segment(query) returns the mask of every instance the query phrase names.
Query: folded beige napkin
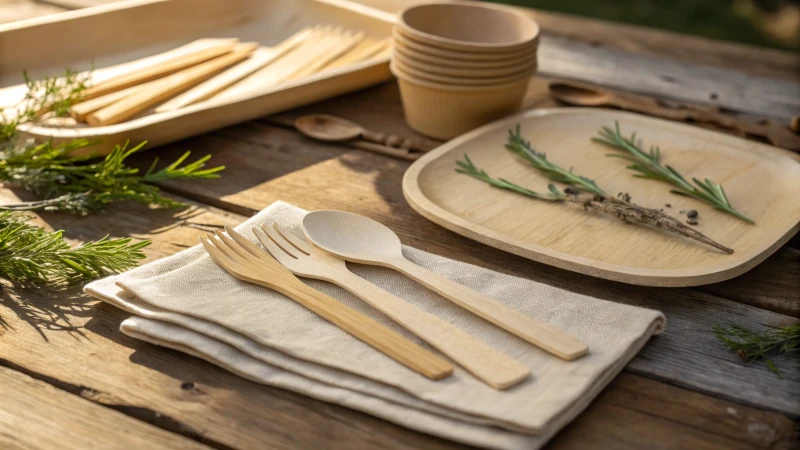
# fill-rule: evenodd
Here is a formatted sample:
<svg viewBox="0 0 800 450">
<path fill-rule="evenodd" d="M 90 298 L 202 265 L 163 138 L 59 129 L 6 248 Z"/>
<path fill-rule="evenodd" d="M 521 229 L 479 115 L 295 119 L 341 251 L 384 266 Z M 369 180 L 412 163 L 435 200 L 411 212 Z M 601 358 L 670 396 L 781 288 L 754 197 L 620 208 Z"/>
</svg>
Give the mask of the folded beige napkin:
<svg viewBox="0 0 800 450">
<path fill-rule="evenodd" d="M 88 284 L 86 292 L 139 316 L 123 321 L 121 331 L 134 337 L 200 357 L 249 379 L 359 410 L 419 431 L 477 446 L 502 449 L 538 448 L 583 410 L 652 336 L 662 331 L 666 320 L 660 312 L 591 298 L 518 277 L 509 276 L 404 246 L 404 253 L 411 261 L 559 328 L 589 344 L 590 354 L 572 362 L 563 361 L 492 325 L 391 269 L 349 264 L 355 273 L 426 311 L 446 320 L 527 365 L 533 372 L 532 378 L 506 391 L 495 391 L 456 366 L 453 376 L 434 382 L 408 369 L 278 293 L 234 278 L 215 264 L 202 247 L 198 246 L 125 273 Z M 278 201 L 236 229 L 256 243 L 251 226 L 276 223 L 302 237 L 300 223 L 305 211 Z M 304 280 L 311 285 L 429 349 L 427 345 L 355 296 L 327 282 Z"/>
</svg>

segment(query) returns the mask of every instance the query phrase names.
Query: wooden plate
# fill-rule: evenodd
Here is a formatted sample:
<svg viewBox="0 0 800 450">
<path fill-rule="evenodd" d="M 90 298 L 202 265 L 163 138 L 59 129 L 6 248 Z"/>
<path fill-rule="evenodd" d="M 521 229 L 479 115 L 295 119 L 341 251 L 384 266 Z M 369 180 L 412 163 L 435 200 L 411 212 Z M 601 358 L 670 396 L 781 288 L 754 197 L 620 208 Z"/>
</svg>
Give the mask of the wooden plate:
<svg viewBox="0 0 800 450">
<path fill-rule="evenodd" d="M 201 38 L 235 37 L 243 41 L 256 41 L 265 46 L 276 45 L 304 27 L 320 24 L 361 31 L 376 40 L 391 37 L 394 15 L 344 0 L 170 0 L 133 0 L 47 16 L 0 26 L 0 109 L 16 104 L 25 94 L 22 73 L 26 69 L 33 79 L 61 74 L 66 69 L 87 70 L 94 65 L 94 79 L 108 78 L 124 63 L 160 53 Z M 88 151 L 106 153 L 119 143 L 148 141 L 148 148 L 370 86 L 391 79 L 387 56 L 357 63 L 224 101 L 210 100 L 173 111 L 145 115 L 120 124 L 99 127 L 73 126 L 22 126 L 19 130 L 38 140 L 53 139 L 57 144 L 78 137 L 102 141 Z"/>
<path fill-rule="evenodd" d="M 415 162 L 405 174 L 403 188 L 406 199 L 417 212 L 436 223 L 469 238 L 530 259 L 580 273 L 633 284 L 656 286 L 693 286 L 721 281 L 742 274 L 764 260 L 800 229 L 800 156 L 787 151 L 687 125 L 618 111 L 600 109 L 560 108 L 528 111 L 482 127 L 450 141 Z M 518 125 L 535 150 L 546 153 L 551 161 L 594 179 L 607 193 L 629 192 L 636 204 L 663 210 L 685 221 L 679 210 L 698 210 L 698 230 L 736 251 L 732 256 L 683 237 L 652 228 L 627 224 L 605 214 L 586 213 L 579 207 L 533 199 L 493 187 L 453 170 L 466 152 L 477 166 L 496 178 L 502 178 L 545 193 L 548 180 L 503 147 L 509 130 Z M 646 148 L 653 144 L 661 146 L 663 162 L 671 165 L 686 177 L 709 178 L 722 184 L 733 206 L 757 222 L 753 226 L 699 201 L 669 193 L 670 185 L 664 182 L 635 178 L 622 159 L 605 157 L 614 150 L 590 140 L 602 126 L 611 126 L 618 120 L 626 137 L 634 130 Z"/>
</svg>

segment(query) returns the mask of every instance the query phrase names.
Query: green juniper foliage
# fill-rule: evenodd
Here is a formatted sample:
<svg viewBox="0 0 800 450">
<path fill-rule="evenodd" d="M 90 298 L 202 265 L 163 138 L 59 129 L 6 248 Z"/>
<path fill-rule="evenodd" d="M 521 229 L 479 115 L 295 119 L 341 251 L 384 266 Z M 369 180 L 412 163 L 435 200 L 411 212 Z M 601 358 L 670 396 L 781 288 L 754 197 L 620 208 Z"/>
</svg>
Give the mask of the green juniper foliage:
<svg viewBox="0 0 800 450">
<path fill-rule="evenodd" d="M 800 351 L 800 323 L 782 327 L 772 327 L 764 331 L 755 331 L 738 325 L 730 324 L 723 326 L 718 325 L 713 327 L 713 332 L 727 348 L 734 351 L 743 359 L 749 363 L 761 359 L 773 373 L 783 379 L 783 376 L 769 356 L 773 353 L 787 353 Z"/>
<path fill-rule="evenodd" d="M 599 137 L 593 138 L 592 141 L 604 144 L 625 152 L 625 154 L 610 154 L 606 156 L 620 158 L 633 163 L 626 167 L 638 173 L 634 176 L 641 178 L 661 180 L 671 184 L 677 188 L 669 191 L 672 193 L 690 197 L 700 200 L 749 223 L 755 223 L 734 209 L 731 205 L 721 185 L 707 178 L 703 181 L 693 177 L 694 186 L 690 183 L 673 168 L 668 165 L 662 165 L 660 161 L 660 148 L 652 145 L 648 153 L 636 146 L 636 132 L 626 139 L 621 133 L 619 123 L 615 121 L 615 128 L 603 127 L 599 132 Z"/>
</svg>

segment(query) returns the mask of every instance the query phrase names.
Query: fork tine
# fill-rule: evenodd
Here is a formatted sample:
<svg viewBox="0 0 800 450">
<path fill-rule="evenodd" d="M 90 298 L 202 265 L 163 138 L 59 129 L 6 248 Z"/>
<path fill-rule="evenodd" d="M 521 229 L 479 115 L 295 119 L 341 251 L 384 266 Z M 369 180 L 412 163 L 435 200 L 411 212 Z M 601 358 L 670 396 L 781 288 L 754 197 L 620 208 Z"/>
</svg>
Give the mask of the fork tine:
<svg viewBox="0 0 800 450">
<path fill-rule="evenodd" d="M 225 226 L 224 228 L 228 235 L 232 237 L 237 243 L 254 256 L 259 257 L 263 255 L 263 251 L 255 244 L 231 228 Z"/>
<path fill-rule="evenodd" d="M 271 224 L 275 230 L 286 240 L 296 248 L 309 256 L 314 248 L 311 245 L 303 241 L 287 230 L 286 230 L 276 223 Z"/>
<path fill-rule="evenodd" d="M 262 225 L 261 228 L 263 231 L 270 239 L 287 253 L 291 255 L 296 259 L 306 255 L 281 236 L 276 230 L 270 228 L 265 225 Z"/>
<path fill-rule="evenodd" d="M 201 236 L 200 241 L 203 246 L 213 260 L 225 270 L 229 272 L 238 272 L 235 268 L 235 262 L 228 255 L 223 252 L 208 239 Z"/>
<path fill-rule="evenodd" d="M 260 231 L 268 236 L 270 241 L 276 245 L 287 254 L 291 256 L 295 259 L 298 259 L 297 250 L 293 246 L 268 227 L 265 225 L 260 225 Z"/>
<path fill-rule="evenodd" d="M 210 240 L 216 247 L 220 251 L 226 255 L 229 259 L 243 267 L 253 266 L 249 261 L 244 258 L 230 245 L 217 234 L 216 236 L 209 234 Z"/>
<path fill-rule="evenodd" d="M 291 260 L 296 259 L 293 255 L 286 253 L 281 247 L 276 244 L 258 227 L 254 227 L 253 231 L 258 239 L 266 248 L 272 256 L 285 266 L 291 263 Z"/>
<path fill-rule="evenodd" d="M 216 237 L 224 243 L 238 258 L 233 258 L 245 262 L 252 262 L 251 255 L 241 246 L 234 241 L 230 237 L 223 234 L 216 230 L 215 231 Z"/>
</svg>

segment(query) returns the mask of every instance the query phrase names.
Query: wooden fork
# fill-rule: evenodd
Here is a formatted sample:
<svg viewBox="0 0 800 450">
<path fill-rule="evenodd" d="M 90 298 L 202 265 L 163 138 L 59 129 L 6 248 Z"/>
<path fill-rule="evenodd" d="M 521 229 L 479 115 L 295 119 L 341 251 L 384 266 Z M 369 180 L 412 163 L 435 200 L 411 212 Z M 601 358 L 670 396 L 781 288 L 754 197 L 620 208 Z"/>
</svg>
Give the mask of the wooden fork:
<svg viewBox="0 0 800 450">
<path fill-rule="evenodd" d="M 334 299 L 306 285 L 269 255 L 259 250 L 257 246 L 234 232 L 226 228 L 229 233 L 236 236 L 249 243 L 248 250 L 223 234 L 209 235 L 200 238 L 202 244 L 216 263 L 236 278 L 269 288 L 287 296 L 350 334 L 375 348 L 409 368 L 431 379 L 437 380 L 447 377 L 452 374 L 453 367 L 449 362 L 374 321 L 366 316 L 340 303 Z"/>
<path fill-rule="evenodd" d="M 418 308 L 369 282 L 349 271 L 343 260 L 316 248 L 273 224 L 274 230 L 264 226 L 252 230 L 275 259 L 296 275 L 331 282 L 353 293 L 443 353 L 479 379 L 495 389 L 503 389 L 513 386 L 529 377 L 529 368 L 505 354 L 489 346 L 458 328 Z M 236 232 L 228 231 L 231 236 L 244 247 L 255 253 L 264 253 L 258 247 Z"/>
</svg>

